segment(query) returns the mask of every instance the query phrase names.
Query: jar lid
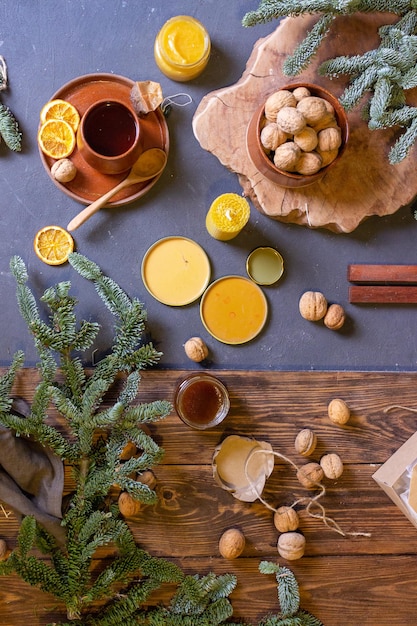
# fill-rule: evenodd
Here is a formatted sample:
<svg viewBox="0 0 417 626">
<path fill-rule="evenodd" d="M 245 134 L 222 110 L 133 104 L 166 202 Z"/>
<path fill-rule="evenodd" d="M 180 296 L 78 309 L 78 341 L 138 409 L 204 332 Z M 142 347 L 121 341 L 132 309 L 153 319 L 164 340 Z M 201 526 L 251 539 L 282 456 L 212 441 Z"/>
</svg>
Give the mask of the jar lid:
<svg viewBox="0 0 417 626">
<path fill-rule="evenodd" d="M 200 303 L 200 314 L 203 324 L 208 332 L 219 341 L 231 345 L 243 344 L 255 338 L 261 331 L 266 323 L 268 312 L 268 304 L 262 289 L 247 277 L 231 275 L 220 278 L 209 285 L 204 293 Z"/>
<path fill-rule="evenodd" d="M 150 247 L 143 258 L 141 272 L 144 285 L 151 295 L 161 303 L 172 306 L 182 306 L 192 303 L 200 297 L 208 285 L 210 277 L 210 264 L 206 253 L 201 246 L 191 239 L 180 236 L 170 236 L 159 240 Z"/>
<path fill-rule="evenodd" d="M 260 285 L 271 285 L 277 282 L 282 276 L 284 269 L 284 260 L 280 253 L 275 249 L 271 247 L 258 247 L 249 254 L 246 264 L 247 275 L 256 283 Z"/>
</svg>

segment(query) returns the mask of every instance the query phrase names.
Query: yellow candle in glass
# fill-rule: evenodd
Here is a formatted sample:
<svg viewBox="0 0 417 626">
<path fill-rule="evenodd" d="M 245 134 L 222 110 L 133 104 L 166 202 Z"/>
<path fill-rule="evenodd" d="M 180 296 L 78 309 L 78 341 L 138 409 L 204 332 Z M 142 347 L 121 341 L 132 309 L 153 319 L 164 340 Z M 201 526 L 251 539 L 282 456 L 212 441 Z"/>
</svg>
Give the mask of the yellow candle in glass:
<svg viewBox="0 0 417 626">
<path fill-rule="evenodd" d="M 250 206 L 246 199 L 234 193 L 228 193 L 218 196 L 212 203 L 206 217 L 206 227 L 210 235 L 216 239 L 225 241 L 233 238 L 237 236 L 248 222 L 250 215 Z"/>
<path fill-rule="evenodd" d="M 169 19 L 162 27 L 155 40 L 154 49 L 155 60 L 160 70 L 167 76 L 173 80 L 182 82 L 194 79 L 203 71 L 207 64 L 211 48 L 210 38 L 206 29 L 198 20 L 190 16 L 181 15 Z"/>
</svg>

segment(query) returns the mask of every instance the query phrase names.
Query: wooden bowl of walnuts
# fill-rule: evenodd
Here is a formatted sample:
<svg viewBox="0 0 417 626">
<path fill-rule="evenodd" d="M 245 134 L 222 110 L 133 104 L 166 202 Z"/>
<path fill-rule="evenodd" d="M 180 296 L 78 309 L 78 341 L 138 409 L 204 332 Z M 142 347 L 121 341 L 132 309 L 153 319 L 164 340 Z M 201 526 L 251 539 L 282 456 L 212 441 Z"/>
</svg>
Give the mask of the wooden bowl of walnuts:
<svg viewBox="0 0 417 626">
<path fill-rule="evenodd" d="M 336 97 L 320 86 L 306 83 L 299 84 L 295 83 L 280 88 L 269 95 L 264 103 L 256 110 L 249 123 L 246 136 L 248 154 L 253 164 L 262 175 L 282 187 L 293 188 L 305 187 L 321 179 L 340 159 L 345 149 L 349 132 L 346 112 Z"/>
</svg>

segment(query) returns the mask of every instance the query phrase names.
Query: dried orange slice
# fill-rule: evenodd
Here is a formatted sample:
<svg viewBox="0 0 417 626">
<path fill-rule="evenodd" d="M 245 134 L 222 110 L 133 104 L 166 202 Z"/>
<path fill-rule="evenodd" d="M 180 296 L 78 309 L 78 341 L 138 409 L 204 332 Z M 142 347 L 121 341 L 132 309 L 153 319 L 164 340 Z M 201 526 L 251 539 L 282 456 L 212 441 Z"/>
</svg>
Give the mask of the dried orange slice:
<svg viewBox="0 0 417 626">
<path fill-rule="evenodd" d="M 69 123 L 75 133 L 78 128 L 80 120 L 80 116 L 76 108 L 70 103 L 61 99 L 55 99 L 46 103 L 41 110 L 40 115 L 40 121 L 42 125 L 47 121 L 52 119 L 55 120 L 63 120 Z"/>
<path fill-rule="evenodd" d="M 57 159 L 68 157 L 74 151 L 76 140 L 74 131 L 69 123 L 63 120 L 51 120 L 46 121 L 39 130 L 38 135 L 38 142 L 41 149 L 47 156 Z"/>
<path fill-rule="evenodd" d="M 34 249 L 37 256 L 44 262 L 50 265 L 59 265 L 67 261 L 69 254 L 74 250 L 74 241 L 71 235 L 66 230 L 59 226 L 52 225 L 44 227 L 37 232 L 34 241 Z"/>
</svg>

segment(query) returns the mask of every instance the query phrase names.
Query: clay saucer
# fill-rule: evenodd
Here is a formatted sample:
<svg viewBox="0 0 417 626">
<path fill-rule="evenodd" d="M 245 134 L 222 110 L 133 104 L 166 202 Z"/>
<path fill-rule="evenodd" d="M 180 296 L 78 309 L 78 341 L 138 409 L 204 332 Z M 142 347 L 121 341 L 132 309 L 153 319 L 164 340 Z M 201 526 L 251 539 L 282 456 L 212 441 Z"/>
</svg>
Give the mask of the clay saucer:
<svg viewBox="0 0 417 626">
<path fill-rule="evenodd" d="M 106 98 L 130 102 L 130 92 L 135 82 L 120 75 L 106 74 L 89 74 L 77 78 L 67 83 L 52 95 L 50 99 L 60 99 L 67 100 L 75 106 L 81 117 L 91 104 L 98 100 Z M 55 160 L 40 152 L 41 160 L 49 176 L 56 186 L 67 195 L 80 203 L 88 205 L 108 191 L 126 177 L 126 173 L 115 175 L 108 175 L 100 173 L 87 164 L 76 148 L 70 157 L 77 169 L 77 174 L 73 181 L 63 184 L 55 180 L 49 171 Z M 153 147 L 160 147 L 168 153 L 169 147 L 169 134 L 167 124 L 162 112 L 159 108 L 140 118 L 142 143 L 143 150 Z M 116 195 L 108 205 L 115 207 L 124 205 L 132 202 L 146 194 L 157 181 L 159 176 L 151 180 L 133 185 L 124 189 Z"/>
</svg>

